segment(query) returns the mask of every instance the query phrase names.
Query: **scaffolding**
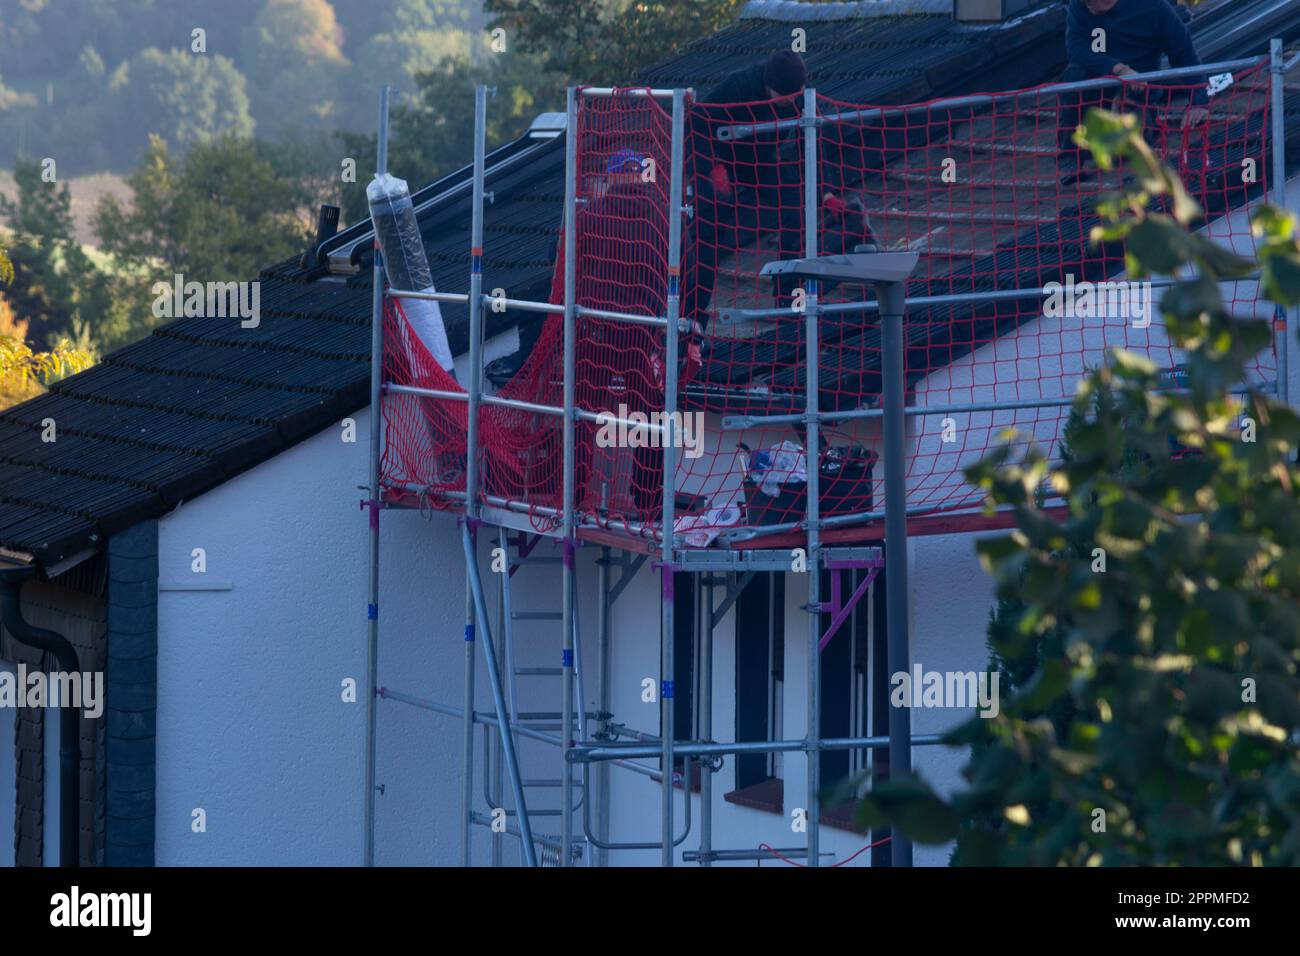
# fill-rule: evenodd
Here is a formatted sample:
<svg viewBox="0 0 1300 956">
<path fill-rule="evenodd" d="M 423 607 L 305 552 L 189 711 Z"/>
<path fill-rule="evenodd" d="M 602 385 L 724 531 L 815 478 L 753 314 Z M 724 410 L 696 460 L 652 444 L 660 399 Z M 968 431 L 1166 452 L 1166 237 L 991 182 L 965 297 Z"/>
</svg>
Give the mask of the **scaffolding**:
<svg viewBox="0 0 1300 956">
<path fill-rule="evenodd" d="M 875 122 L 906 137 L 913 114 L 995 129 L 1002 110 L 1043 110 L 1043 102 L 1180 82 L 1221 90 L 1257 76 L 1264 101 L 1223 122 L 1237 125 L 1248 152 L 1268 141 L 1267 180 L 1236 195 L 1218 215 L 1229 217 L 1242 197 L 1286 203 L 1282 78 L 1286 69 L 1280 40 L 1267 57 L 901 106 L 861 107 L 833 103 L 807 88 L 789 116 L 735 118 L 705 126 L 713 142 L 730 143 L 789 130 L 799 138 L 800 248 L 769 256 L 753 276 L 797 281 L 803 300 L 780 299 L 773 308 L 732 307 L 729 318 L 800 324 L 796 354 L 804 372 L 789 379 L 787 393 L 802 389 L 802 402 L 786 411 L 747 400 L 719 410 L 720 431 L 799 427 L 808 462 L 801 514 L 755 526 L 715 527 L 706 547 L 692 546 L 677 512 L 682 470 L 674 428 L 695 317 L 683 314 L 683 223 L 702 216 L 703 198 L 689 167 L 687 145 L 700 121 L 689 89 L 571 87 L 567 94 L 562 248 L 552 300 L 544 302 L 483 295 L 486 87 L 476 87 L 469 283 L 465 293 L 387 289 L 378 245 L 374 255 L 369 498 L 369 574 L 364 863 L 374 865 L 376 707 L 382 698 L 462 720 L 461 864 L 469 866 L 472 828 L 489 825 L 517 837 L 525 866 L 607 862 L 611 850 L 659 850 L 665 867 L 692 830 L 692 767 L 699 767 L 699 846 L 682 854 L 689 863 L 787 858 L 820 865 L 821 754 L 839 749 L 887 754 L 890 775 L 909 772 L 913 747 L 939 744 L 941 734 L 913 735 L 908 707 L 890 707 L 887 734 L 825 739 L 821 732 L 820 651 L 882 569 L 885 577 L 887 673 L 910 672 L 907 534 L 996 528 L 1000 519 L 977 512 L 969 495 L 924 490 L 947 485 L 913 473 L 907 425 L 940 416 L 1030 412 L 1063 416 L 1074 401 L 1073 389 L 1009 399 L 922 402 L 910 366 L 905 311 L 1043 301 L 1047 287 L 999 287 L 919 294 L 908 282 L 918 262 L 918 245 L 905 236 L 886 251 L 868 244 L 826 255 L 821 227 L 823 171 L 846 162 L 843 129 Z M 666 132 L 668 177 L 662 203 L 662 266 L 649 274 L 663 285 L 660 310 L 606 308 L 580 302 L 581 211 L 596 200 L 585 190 L 579 149 L 585 103 L 639 103 Z M 377 685 L 380 511 L 415 504 L 456 513 L 466 565 L 464 696 L 460 708 Z M 721 742 L 712 739 L 712 633 L 756 573 L 792 570 L 792 549 L 800 549 L 807 565 L 807 731 L 803 739 Z M 716 848 L 712 839 L 712 775 L 724 756 L 802 752 L 807 762 L 806 841 L 802 847 Z M 615 720 L 609 705 L 610 617 L 614 603 L 647 562 L 661 576 L 660 734 L 633 731 Z M 579 397 L 579 324 L 641 329 L 662 341 L 661 425 L 646 426 L 587 406 Z M 560 667 L 532 669 L 561 681 L 558 710 L 530 712 L 518 708 L 513 622 L 526 616 L 513 608 L 509 582 L 544 537 L 558 540 L 563 581 L 558 611 L 534 616 L 560 623 Z M 539 314 L 560 324 L 558 403 L 487 394 L 483 382 L 484 317 L 488 308 Z M 577 430 L 608 423 L 660 430 L 662 459 L 654 514 L 612 513 L 608 480 L 595 507 L 578 484 L 588 451 Z M 468 380 L 462 390 L 449 383 L 398 381 L 386 359 L 402 319 L 401 300 L 420 298 L 469 306 Z M 512 497 L 487 486 L 483 437 L 501 425 L 484 421 L 485 411 L 548 423 L 548 441 L 559 433 L 558 489 Z M 852 421 L 879 427 L 885 504 L 823 515 L 823 430 Z M 674 707 L 674 579 L 679 572 L 703 576 L 705 598 L 699 627 L 699 740 L 678 741 Z M 838 325 L 824 344 L 822 322 L 878 314 L 876 401 L 857 395 L 823 409 L 822 350 L 842 342 Z M 641 774 L 660 784 L 660 838 L 655 842 L 617 843 L 608 838 L 611 769 Z M 384 466 L 403 407 L 432 432 L 431 409 L 438 410 L 443 431 L 459 429 L 458 443 L 418 453 L 439 459 L 437 479 L 405 479 Z M 590 711 L 578 618 L 576 549 L 581 541 L 598 546 L 597 708 Z M 1275 313 L 1274 364 L 1261 360 L 1251 386 L 1288 399 L 1287 315 Z M 526 738 L 560 750 L 560 778 L 530 782 L 522 776 L 516 743 Z M 477 543 L 494 529 L 496 544 L 507 557 L 494 615 L 480 576 Z M 537 833 L 525 791 L 542 786 L 559 788 L 558 835 Z M 501 808 L 506 785 L 513 801 L 504 826 L 475 803 L 475 727 L 484 729 L 483 788 L 489 810 Z M 387 173 L 388 88 L 380 93 L 377 173 Z M 477 647 L 481 650 L 494 710 L 476 711 Z M 1234 140 L 1205 133 L 1203 149 L 1235 162 Z M 893 833 L 888 850 L 892 865 L 911 865 L 911 843 Z M 846 283 L 875 293 L 836 301 L 825 293 Z M 683 831 L 676 832 L 674 789 L 679 779 L 684 792 Z M 866 575 L 851 593 L 840 586 L 845 571 Z M 440 474 L 449 457 L 464 465 L 449 482 Z M 1057 377 L 1071 385 L 1084 371 L 1062 366 Z M 821 593 L 823 571 L 831 576 L 830 600 Z M 501 840 L 494 840 L 491 862 L 502 861 Z M 818 156 L 825 144 L 839 159 Z M 926 212 L 900 212 L 924 222 Z M 1006 332 L 995 320 L 993 341 Z"/>
</svg>

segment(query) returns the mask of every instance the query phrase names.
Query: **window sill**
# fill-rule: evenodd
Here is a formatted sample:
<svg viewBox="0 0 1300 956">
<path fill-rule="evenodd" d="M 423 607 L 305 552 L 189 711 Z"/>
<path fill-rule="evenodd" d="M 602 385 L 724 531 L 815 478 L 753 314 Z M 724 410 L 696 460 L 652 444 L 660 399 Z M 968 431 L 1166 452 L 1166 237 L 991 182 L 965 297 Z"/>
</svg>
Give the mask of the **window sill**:
<svg viewBox="0 0 1300 956">
<path fill-rule="evenodd" d="M 858 825 L 856 821 L 860 801 L 854 800 L 832 807 L 821 807 L 819 818 L 822 826 L 852 833 L 862 836 L 868 836 L 871 831 Z"/>
<path fill-rule="evenodd" d="M 776 777 L 726 793 L 723 798 L 729 803 L 779 815 L 784 815 L 784 782 Z M 820 824 L 825 827 L 864 836 L 869 835 L 869 830 L 861 827 L 856 823 L 856 819 L 859 802 L 855 800 L 832 807 L 822 807 L 819 816 Z"/>
<path fill-rule="evenodd" d="M 769 778 L 763 781 L 724 794 L 724 800 L 730 803 L 776 814 L 783 814 L 784 792 L 784 782 L 778 778 Z"/>
</svg>

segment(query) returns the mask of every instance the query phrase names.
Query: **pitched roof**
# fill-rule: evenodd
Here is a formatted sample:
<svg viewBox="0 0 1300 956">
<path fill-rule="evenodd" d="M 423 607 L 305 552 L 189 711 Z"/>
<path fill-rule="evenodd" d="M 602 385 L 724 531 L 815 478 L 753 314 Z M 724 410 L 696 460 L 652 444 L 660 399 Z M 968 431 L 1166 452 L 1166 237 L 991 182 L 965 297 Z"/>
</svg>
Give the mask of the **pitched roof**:
<svg viewBox="0 0 1300 956">
<path fill-rule="evenodd" d="M 160 515 L 278 453 L 368 403 L 371 292 L 368 229 L 363 222 L 324 244 L 305 268 L 296 259 L 270 267 L 261 276 L 261 324 L 244 330 L 235 319 L 191 318 L 177 320 L 27 403 L 0 413 L 0 550 L 33 556 L 50 572 L 102 547 L 107 537 L 145 518 Z M 793 18 L 808 32 L 810 82 L 836 98 L 879 103 L 906 102 L 975 89 L 1013 88 L 1053 77 L 1064 61 L 1059 44 L 1065 5 L 1053 0 L 1005 25 L 959 25 L 946 15 L 910 12 L 930 0 L 890 0 L 851 4 L 800 4 L 756 0 L 738 22 L 640 74 L 642 82 L 699 87 L 789 41 Z M 530 134 L 489 154 L 493 200 L 485 209 L 485 272 L 488 288 L 501 286 L 518 298 L 544 298 L 551 274 L 549 246 L 561 217 L 563 193 L 563 139 Z M 437 287 L 462 290 L 468 273 L 469 169 L 460 169 L 413 194 Z M 1265 33 L 1235 29 L 1244 15 L 1277 6 L 1276 0 L 1217 1 L 1198 12 L 1197 26 L 1219 31 L 1211 58 L 1242 54 Z M 453 352 L 467 348 L 467 314 L 463 307 L 443 306 Z M 1288 20 L 1267 19 L 1265 29 L 1300 30 L 1300 17 L 1293 9 Z M 518 315 L 488 313 L 489 335 L 518 320 Z M 328 274 L 340 259 L 359 270 L 351 277 Z M 41 440 L 48 419 L 57 423 L 57 441 Z"/>
</svg>

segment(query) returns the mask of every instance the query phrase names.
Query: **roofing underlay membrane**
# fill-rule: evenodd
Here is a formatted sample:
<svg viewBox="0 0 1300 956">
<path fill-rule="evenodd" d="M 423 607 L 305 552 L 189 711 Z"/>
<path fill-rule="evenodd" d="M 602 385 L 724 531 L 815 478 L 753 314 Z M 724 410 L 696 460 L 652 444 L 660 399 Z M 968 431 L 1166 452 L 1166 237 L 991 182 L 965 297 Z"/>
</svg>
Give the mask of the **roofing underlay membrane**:
<svg viewBox="0 0 1300 956">
<path fill-rule="evenodd" d="M 183 318 L 158 329 L 149 338 L 110 355 L 91 370 L 58 383 L 48 394 L 0 413 L 0 546 L 57 570 L 102 547 L 108 536 L 145 518 L 158 516 L 364 407 L 368 399 L 371 304 L 369 243 L 365 224 L 343 231 L 303 263 L 296 257 L 261 274 L 261 323 L 257 329 L 240 329 L 224 318 Z M 807 32 L 811 81 L 825 97 L 854 102 L 903 103 L 984 89 L 1008 89 L 1056 78 L 1062 66 L 1063 4 L 1048 3 L 1006 25 L 962 26 L 943 14 L 878 14 L 885 4 L 865 4 L 849 18 L 846 4 L 749 5 L 739 21 L 641 73 L 639 82 L 705 88 L 723 75 L 788 42 L 794 14 Z M 546 298 L 554 269 L 552 254 L 563 205 L 564 142 L 562 137 L 525 136 L 488 154 L 488 188 L 495 197 L 485 210 L 484 289 L 504 287 L 516 298 Z M 1199 6 L 1191 26 L 1205 60 L 1222 60 L 1266 51 L 1270 35 L 1294 39 L 1300 29 L 1300 4 L 1258 0 L 1224 0 Z M 452 173 L 412 195 L 436 288 L 463 291 L 469 271 L 469 168 Z M 726 359 L 715 352 L 691 384 L 690 402 L 708 403 L 705 386 L 775 359 Z M 449 343 L 456 355 L 468 347 L 465 307 L 443 305 Z M 1289 155 L 1300 159 L 1300 95 L 1287 100 Z M 328 251 L 352 242 L 354 274 L 331 277 Z M 995 247 L 998 276 L 1028 263 L 1022 240 L 1020 253 Z M 487 312 L 487 333 L 496 335 L 528 317 L 519 314 Z M 849 358 L 868 356 L 869 345 L 825 356 L 826 368 L 850 368 Z M 59 422 L 60 442 L 43 444 L 38 437 L 47 417 Z M 885 234 L 910 220 L 877 216 L 874 221 Z M 846 394 L 859 386 L 835 386 Z"/>
</svg>

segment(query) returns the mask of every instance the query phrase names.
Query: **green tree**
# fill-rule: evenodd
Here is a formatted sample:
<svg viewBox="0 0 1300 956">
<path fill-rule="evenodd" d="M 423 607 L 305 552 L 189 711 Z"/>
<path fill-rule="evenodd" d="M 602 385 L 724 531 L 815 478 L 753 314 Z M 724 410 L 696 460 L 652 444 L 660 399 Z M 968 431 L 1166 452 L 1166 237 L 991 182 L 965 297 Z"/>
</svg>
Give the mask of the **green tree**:
<svg viewBox="0 0 1300 956">
<path fill-rule="evenodd" d="M 539 87 L 533 62 L 521 56 L 492 57 L 481 64 L 469 64 L 462 58 L 445 58 L 435 69 L 417 76 L 414 96 L 392 109 L 390 128 L 389 170 L 417 187 L 472 161 L 475 85 L 482 83 L 498 90 L 488 109 L 487 139 L 489 147 L 522 135 L 542 107 L 535 92 Z M 357 159 L 358 182 L 342 186 L 343 209 L 348 222 L 369 216 L 364 191 L 376 161 L 374 135 L 340 133 L 347 155 Z"/>
<path fill-rule="evenodd" d="M 93 363 L 94 358 L 88 351 L 77 348 L 64 339 L 47 351 L 33 350 L 25 339 L 28 323 L 15 320 L 10 302 L 0 295 L 0 410 L 38 394 L 44 386 L 61 377 L 80 371 Z M 0 246 L 0 286 L 7 286 L 15 279 L 15 269 L 6 249 Z"/>
<path fill-rule="evenodd" d="M 109 81 L 112 121 L 110 133 L 114 151 L 119 155 L 138 150 L 151 133 L 158 134 L 183 152 L 196 144 L 220 135 L 251 136 L 254 124 L 250 115 L 245 79 L 230 59 L 218 54 L 194 54 L 186 50 L 162 51 L 150 48 L 114 70 Z"/>
<path fill-rule="evenodd" d="M 0 196 L 0 217 L 6 221 L 12 234 L 11 258 L 17 267 L 17 283 L 7 296 L 18 314 L 29 323 L 28 339 L 38 348 L 45 348 L 65 338 L 79 338 L 94 327 L 110 305 L 107 280 L 97 269 L 75 238 L 68 185 L 45 181 L 41 164 L 33 160 L 19 159 L 14 167 L 17 199 Z"/>
<path fill-rule="evenodd" d="M 488 148 L 521 134 L 539 111 L 563 109 L 565 86 L 573 82 L 632 85 L 638 69 L 665 57 L 685 43 L 708 34 L 735 18 L 742 0 L 702 0 L 689 4 L 620 0 L 487 0 L 483 10 L 491 19 L 487 28 L 505 30 L 505 51 L 496 53 L 486 46 L 487 34 L 471 35 L 468 54 L 446 57 L 415 78 L 414 96 L 392 110 L 388 167 L 416 187 L 471 161 L 474 86 L 479 83 L 495 87 L 498 93 L 489 110 Z M 365 98 L 354 114 L 370 130 L 378 82 L 394 83 L 399 55 L 394 51 L 387 64 L 378 56 L 374 61 L 386 70 L 378 79 L 361 85 Z M 347 155 L 357 158 L 357 170 L 374 170 L 374 134 L 340 133 Z M 364 194 L 366 176 L 358 175 L 359 183 L 343 186 L 343 209 L 349 222 L 368 214 Z M 375 37 L 372 50 L 388 49 L 389 39 Z M 407 58 L 407 71 L 421 58 Z"/>
<path fill-rule="evenodd" d="M 446 64 L 458 64 L 449 71 L 454 72 L 469 58 L 471 38 L 465 30 L 449 29 L 426 29 L 378 34 L 369 38 L 354 54 L 347 128 L 364 129 L 375 125 L 376 91 L 385 83 L 408 93 L 420 87 L 416 76 L 425 71 L 447 69 Z"/>
<path fill-rule="evenodd" d="M 339 115 L 339 87 L 350 65 L 341 48 L 343 34 L 337 23 L 333 7 L 325 0 L 269 0 L 245 31 L 241 42 L 243 68 L 251 84 L 253 114 L 260 134 L 264 137 L 313 128 L 323 122 L 334 123 Z"/>
<path fill-rule="evenodd" d="M 336 6 L 339 22 L 344 32 L 346 48 L 352 53 L 373 36 L 385 34 L 392 35 L 428 30 L 467 30 L 482 22 L 481 4 L 474 0 L 371 0 L 364 4 L 341 3 Z"/>
<path fill-rule="evenodd" d="M 162 138 L 152 136 L 142 161 L 128 179 L 132 201 L 125 205 L 112 196 L 105 197 L 95 211 L 94 227 L 102 248 L 120 267 L 113 284 L 119 306 L 105 344 L 115 346 L 129 341 L 153 325 L 151 285 L 158 280 L 170 282 L 177 272 L 191 282 L 252 280 L 263 267 L 303 251 L 309 234 L 310 188 L 300 177 L 285 175 L 264 145 L 228 134 L 195 146 L 183 159 L 172 156 Z"/>
<path fill-rule="evenodd" d="M 537 57 L 558 87 L 573 82 L 600 85 L 626 85 L 632 82 L 639 70 L 666 57 L 690 41 L 713 32 L 735 20 L 743 0 L 699 0 L 686 4 L 656 0 L 486 0 L 484 10 L 492 18 L 488 27 L 504 29 L 508 51 L 512 42 L 522 52 Z"/>
<path fill-rule="evenodd" d="M 951 739 L 981 743 L 964 772 L 969 787 L 945 799 L 916 777 L 878 784 L 863 802 L 863 821 L 891 823 L 922 842 L 944 842 L 961 832 L 964 862 L 1055 865 L 1296 865 L 1300 860 L 1300 471 L 1295 462 L 1300 420 L 1292 409 L 1253 390 L 1238 400 L 1247 361 L 1270 343 L 1267 323 L 1232 317 L 1222 300 L 1217 282 L 1246 275 L 1257 267 L 1189 230 L 1202 211 L 1144 142 L 1136 119 L 1092 111 L 1082 139 L 1105 169 L 1124 161 L 1134 185 L 1099 206 L 1107 221 L 1095 238 L 1126 242 L 1130 278 L 1190 271 L 1199 277 L 1171 286 L 1162 302 L 1166 331 L 1186 356 L 1187 389 L 1162 391 L 1161 371 L 1141 357 L 1117 349 L 1088 379 L 1077 404 L 1085 420 L 1072 436 L 1072 460 L 1054 467 L 1035 449 L 1015 461 L 1004 447 L 967 472 L 993 504 L 1011 507 L 1016 531 L 979 543 L 981 558 L 997 577 L 1000 596 L 1019 596 L 1024 609 L 1008 622 L 1019 640 L 1043 643 L 1042 661 L 1030 682 L 991 719 L 976 719 Z M 1287 305 L 1300 301 L 1300 253 L 1294 215 L 1265 206 L 1253 214 L 1262 284 L 1270 300 Z M 1035 492 L 1045 481 L 1067 500 L 1064 524 L 1043 513 Z M 1059 702 L 1068 702 L 1075 715 L 1063 729 L 1041 715 Z M 997 832 L 973 830 L 968 822 L 993 817 L 1007 821 Z M 1089 412 L 1088 401 L 1105 389 L 1114 403 Z M 1092 549 L 1106 553 L 1106 572 L 1093 572 Z"/>
<path fill-rule="evenodd" d="M 988 672 L 998 674 L 1000 697 L 1012 697 L 1031 687 L 1047 660 L 1054 659 L 1062 653 L 1065 635 L 1058 626 L 1030 635 L 1022 634 L 1018 625 L 1028 610 L 1021 585 L 1001 589 L 989 614 L 986 636 L 989 657 Z M 1063 428 L 1059 451 L 1061 461 L 1068 464 L 1074 460 L 1072 440 L 1087 423 L 1087 413 L 1095 416 L 1107 414 L 1114 404 L 1114 396 L 1107 388 L 1095 392 L 1086 414 L 1084 408 L 1071 408 Z M 951 862 L 961 866 L 966 860 L 968 842 L 973 842 L 977 853 L 988 833 L 996 834 L 1010 824 L 1000 812 L 978 816 L 965 822 L 954 849 Z M 1064 737 L 1075 714 L 1072 701 L 1063 696 L 1040 706 L 1026 702 L 1020 717 L 1026 720 L 1046 719 L 1060 739 Z M 1064 550 L 1078 559 L 1092 561 L 1095 556 L 1086 550 L 1088 536 L 1073 528 Z M 1045 799 L 1027 807 L 1030 817 L 1043 826 L 1058 814 L 1058 809 Z M 990 739 L 980 738 L 971 745 L 977 760 L 982 752 L 995 745 Z M 1126 450 L 1123 468 L 1129 474 L 1139 456 L 1131 448 Z M 1046 506 L 1048 498 L 1045 488 L 1039 486 L 1037 498 L 1039 506 Z M 972 831 L 979 835 L 972 841 L 968 834 Z"/>
</svg>

